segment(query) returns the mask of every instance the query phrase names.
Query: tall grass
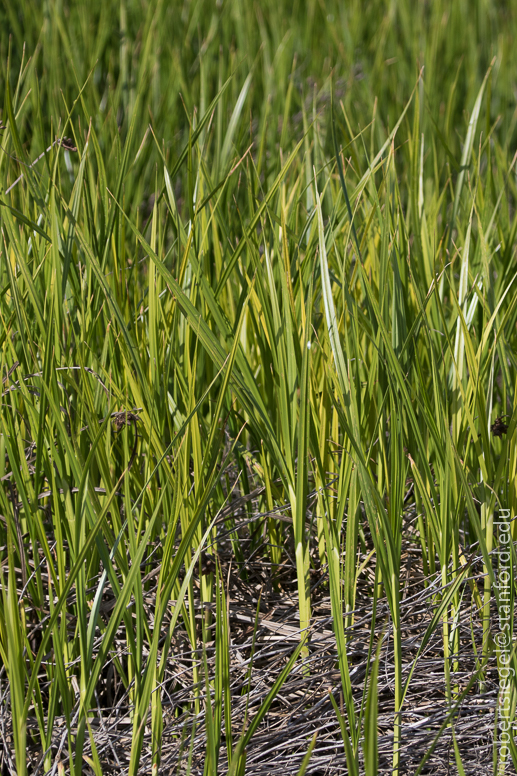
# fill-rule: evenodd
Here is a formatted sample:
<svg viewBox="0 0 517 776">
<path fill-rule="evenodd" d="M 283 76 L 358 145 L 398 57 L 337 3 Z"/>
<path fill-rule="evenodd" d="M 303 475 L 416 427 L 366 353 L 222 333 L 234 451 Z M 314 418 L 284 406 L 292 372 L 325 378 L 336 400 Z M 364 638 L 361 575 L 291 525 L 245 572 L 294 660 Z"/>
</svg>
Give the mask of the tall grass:
<svg viewBox="0 0 517 776">
<path fill-rule="evenodd" d="M 403 772 L 404 715 L 418 662 L 439 630 L 447 715 L 441 730 L 453 733 L 457 710 L 470 692 L 487 692 L 495 659 L 494 616 L 497 606 L 494 517 L 502 507 L 515 511 L 516 272 L 515 57 L 511 33 L 517 7 L 503 3 L 315 3 L 145 3 L 4 2 L 0 43 L 3 108 L 0 287 L 2 398 L 0 419 L 1 535 L 0 657 L 8 691 L 2 701 L 12 752 L 3 759 L 9 773 L 50 772 L 109 772 L 99 745 L 103 705 L 116 683 L 123 687 L 132 736 L 123 773 L 138 774 L 146 745 L 153 774 L 161 769 L 167 678 L 183 635 L 191 658 L 191 693 L 187 710 L 205 732 L 204 773 L 246 773 L 246 752 L 292 671 L 310 681 L 314 574 L 328 590 L 342 704 L 329 697 L 339 725 L 348 773 L 378 773 L 379 662 L 383 638 L 389 638 L 393 655 L 391 771 Z M 232 715 L 231 573 L 217 554 L 229 540 L 237 575 L 247 581 L 249 559 L 260 556 L 278 596 L 283 590 L 282 567 L 293 559 L 299 636 L 254 718 Z M 406 596 L 402 557 L 408 540 L 420 557 L 419 575 L 434 604 L 416 649 L 406 655 L 402 603 Z M 351 668 L 351 645 L 365 573 L 372 615 L 364 680 L 358 691 Z M 460 618 L 471 610 L 473 669 L 469 682 L 460 681 Z M 174 768 L 191 762 L 196 726 L 189 752 L 182 738 Z M 514 744 L 506 761 L 494 747 L 494 767 L 517 767 Z M 388 621 L 375 623 L 379 600 L 387 601 Z M 230 506 L 243 496 L 245 527 Z M 474 552 L 482 559 L 482 577 L 470 574 Z M 454 738 L 455 768 L 462 773 L 464 756 Z M 491 427 L 503 415 L 507 430 L 497 437 Z M 64 723 L 60 754 L 55 733 L 58 719 Z M 310 768 L 313 738 L 299 772 Z M 407 530 L 408 503 L 414 511 L 413 528 Z M 215 676 L 206 655 L 214 648 Z"/>
</svg>

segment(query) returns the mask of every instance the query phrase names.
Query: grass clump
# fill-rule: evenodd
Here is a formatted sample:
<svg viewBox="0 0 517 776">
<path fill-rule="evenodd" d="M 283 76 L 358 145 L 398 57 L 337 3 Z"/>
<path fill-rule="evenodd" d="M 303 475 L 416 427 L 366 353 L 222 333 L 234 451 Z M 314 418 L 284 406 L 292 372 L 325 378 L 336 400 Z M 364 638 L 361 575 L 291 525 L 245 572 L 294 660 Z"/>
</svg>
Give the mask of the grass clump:
<svg viewBox="0 0 517 776">
<path fill-rule="evenodd" d="M 513 4 L 334 3 L 134 3 L 3 3 L 0 49 L 4 98 L 1 173 L 0 351 L 2 382 L 0 418 L 0 675 L 2 766 L 4 773 L 343 773 L 510 773 L 517 761 L 513 735 L 501 746 L 500 720 L 511 726 L 517 700 L 513 640 L 515 525 L 516 211 Z"/>
</svg>

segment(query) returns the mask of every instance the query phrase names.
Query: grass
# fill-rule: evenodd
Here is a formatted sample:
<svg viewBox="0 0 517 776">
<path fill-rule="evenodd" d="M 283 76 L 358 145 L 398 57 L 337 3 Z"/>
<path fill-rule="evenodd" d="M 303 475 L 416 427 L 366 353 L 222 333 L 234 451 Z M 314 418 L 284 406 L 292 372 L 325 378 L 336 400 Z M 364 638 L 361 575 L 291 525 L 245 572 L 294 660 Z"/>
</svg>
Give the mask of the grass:
<svg viewBox="0 0 517 776">
<path fill-rule="evenodd" d="M 498 516 L 516 513 L 516 208 L 515 3 L 340 3 L 165 2 L 9 3 L 0 8 L 0 78 L 4 101 L 1 157 L 0 367 L 3 381 L 0 415 L 0 727 L 3 774 L 269 773 L 510 773 L 517 765 L 515 743 L 500 748 L 498 723 L 514 719 L 517 693 L 512 617 L 503 651 L 497 631 L 504 612 L 514 611 L 515 523 L 511 521 L 510 602 L 501 597 L 500 579 L 505 542 Z"/>
</svg>

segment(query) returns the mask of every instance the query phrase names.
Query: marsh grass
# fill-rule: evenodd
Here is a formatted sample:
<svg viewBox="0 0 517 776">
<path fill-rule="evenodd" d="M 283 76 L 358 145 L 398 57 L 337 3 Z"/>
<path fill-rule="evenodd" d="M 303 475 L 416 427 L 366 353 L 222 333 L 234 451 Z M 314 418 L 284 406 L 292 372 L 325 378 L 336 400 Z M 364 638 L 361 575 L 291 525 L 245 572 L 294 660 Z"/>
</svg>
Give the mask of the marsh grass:
<svg viewBox="0 0 517 776">
<path fill-rule="evenodd" d="M 496 744 L 502 697 L 495 637 L 499 609 L 496 517 L 502 508 L 516 512 L 516 210 L 515 7 L 506 3 L 325 3 L 146 3 L 32 4 L 4 2 L 0 45 L 3 96 L 0 295 L 2 391 L 0 417 L 0 731 L 4 774 L 265 773 L 490 773 L 517 768 L 515 744 L 504 757 Z M 510 679 L 509 717 L 516 715 L 515 671 Z"/>
</svg>

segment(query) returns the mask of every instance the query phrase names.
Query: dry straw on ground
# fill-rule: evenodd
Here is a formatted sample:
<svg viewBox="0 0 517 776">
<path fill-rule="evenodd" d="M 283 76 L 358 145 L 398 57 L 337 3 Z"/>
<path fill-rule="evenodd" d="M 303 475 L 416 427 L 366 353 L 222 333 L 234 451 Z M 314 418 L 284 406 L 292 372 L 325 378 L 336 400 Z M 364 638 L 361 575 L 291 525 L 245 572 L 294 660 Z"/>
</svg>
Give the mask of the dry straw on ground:
<svg viewBox="0 0 517 776">
<path fill-rule="evenodd" d="M 494 715 L 497 701 L 498 680 L 495 656 L 490 659 L 483 689 L 475 679 L 483 638 L 481 620 L 472 595 L 472 585 L 481 583 L 482 559 L 472 550 L 469 575 L 462 585 L 462 609 L 456 622 L 450 624 L 460 631 L 459 670 L 450 676 L 459 694 L 471 683 L 471 689 L 452 712 L 445 693 L 442 631 L 437 630 L 416 664 L 400 723 L 402 727 L 401 774 L 413 775 L 427 754 L 421 773 L 442 776 L 455 772 L 453 732 L 468 776 L 492 775 Z M 297 774 L 314 732 L 318 738 L 306 772 L 315 776 L 345 773 L 346 761 L 338 722 L 328 693 L 343 705 L 325 568 L 314 568 L 311 573 L 313 610 L 309 660 L 295 666 L 247 749 L 246 776 Z M 300 639 L 295 565 L 286 561 L 278 571 L 276 589 L 272 583 L 271 571 L 260 556 L 245 563 L 245 573 L 237 568 L 228 536 L 221 521 L 218 532 L 218 550 L 215 558 L 208 547 L 200 571 L 213 574 L 217 563 L 226 588 L 230 639 L 230 677 L 233 736 L 240 734 L 246 713 L 252 720 Z M 192 661 L 203 662 L 203 651 L 192 654 L 186 633 L 176 630 L 161 691 L 164 717 L 161 774 L 185 774 L 190 760 L 191 774 L 202 776 L 207 744 L 204 709 L 196 719 L 193 713 Z M 356 704 L 361 702 L 368 662 L 372 621 L 375 616 L 375 640 L 382 639 L 378 674 L 379 714 L 378 720 L 379 774 L 392 773 L 394 663 L 389 608 L 381 596 L 374 613 L 372 606 L 373 559 L 369 561 L 359 583 L 354 625 L 347 632 L 351 680 Z M 128 697 L 109 658 L 103 670 L 96 695 L 97 710 L 92 710 L 91 725 L 103 772 L 123 776 L 128 773 L 132 726 Z M 415 509 L 409 498 L 404 521 L 402 614 L 404 679 L 413 666 L 413 660 L 435 609 L 439 580 L 423 576 L 414 527 Z M 3 668 L 0 673 L 0 724 L 2 773 L 13 773 L 9 688 Z M 243 511 L 250 501 L 235 494 L 227 512 L 233 516 L 244 543 L 249 532 L 260 530 L 267 515 Z M 52 736 L 53 776 L 61 765 L 68 771 L 65 719 L 56 718 Z M 151 727 L 147 727 L 139 772 L 150 772 L 152 761 Z M 43 776 L 41 748 L 28 746 L 29 770 L 33 776 Z M 215 641 L 206 641 L 205 651 L 210 683 L 215 675 Z M 196 600 L 196 620 L 200 624 L 211 608 L 212 630 L 216 627 L 214 609 Z M 144 603 L 150 623 L 155 602 L 156 588 L 145 593 Z M 108 588 L 101 607 L 101 616 L 107 616 L 116 602 Z M 37 650 L 38 633 L 46 622 L 39 612 L 31 637 Z M 118 638 L 114 642 L 122 662 L 127 644 Z M 220 754 L 221 773 L 226 771 L 226 755 L 223 736 Z M 148 573 L 143 582 L 158 578 L 156 568 Z M 290 521 L 289 509 L 274 514 Z M 37 723 L 29 718 L 29 730 Z"/>
</svg>

